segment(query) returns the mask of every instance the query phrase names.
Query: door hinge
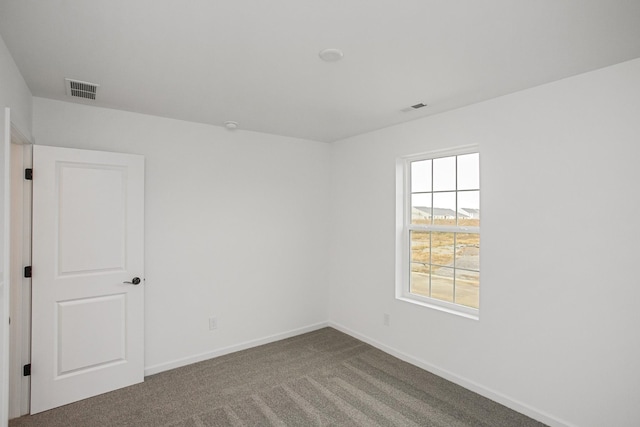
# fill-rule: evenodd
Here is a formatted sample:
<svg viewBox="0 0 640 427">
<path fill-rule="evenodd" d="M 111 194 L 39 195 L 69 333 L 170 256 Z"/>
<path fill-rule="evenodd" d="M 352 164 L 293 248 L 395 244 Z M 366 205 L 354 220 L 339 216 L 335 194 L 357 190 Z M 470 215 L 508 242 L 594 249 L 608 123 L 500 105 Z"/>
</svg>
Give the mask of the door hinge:
<svg viewBox="0 0 640 427">
<path fill-rule="evenodd" d="M 23 366 L 23 376 L 30 376 L 31 374 L 31 365 L 30 363 Z"/>
<path fill-rule="evenodd" d="M 32 268 L 31 266 L 27 266 L 25 267 L 24 268 L 24 278 L 31 278 L 32 276 Z"/>
<path fill-rule="evenodd" d="M 32 180 L 33 178 L 33 169 L 31 168 L 26 168 L 25 171 L 25 180 Z"/>
</svg>

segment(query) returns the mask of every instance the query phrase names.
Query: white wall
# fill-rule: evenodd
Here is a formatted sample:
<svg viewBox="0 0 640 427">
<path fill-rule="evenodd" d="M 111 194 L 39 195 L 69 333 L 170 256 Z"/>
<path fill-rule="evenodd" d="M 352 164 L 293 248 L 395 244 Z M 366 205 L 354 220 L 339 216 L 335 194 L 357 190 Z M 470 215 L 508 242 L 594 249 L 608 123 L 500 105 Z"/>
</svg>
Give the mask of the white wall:
<svg viewBox="0 0 640 427">
<path fill-rule="evenodd" d="M 141 154 L 146 157 L 145 235 L 146 257 L 146 367 L 150 373 L 214 355 L 222 349 L 327 322 L 328 168 L 329 148 L 327 144 L 239 130 L 232 132 L 225 128 L 37 98 L 34 102 L 34 137 L 37 144 Z M 208 331 L 209 316 L 217 316 L 218 330 Z"/>
<path fill-rule="evenodd" d="M 344 140 L 332 146 L 330 293 L 330 318 L 337 326 L 488 395 L 554 425 L 599 426 L 640 426 L 640 337 L 640 282 L 637 264 L 640 257 L 640 199 L 637 187 L 640 182 L 640 60 L 636 60 L 435 116 Z M 394 299 L 394 221 L 395 161 L 398 156 L 469 144 L 480 145 L 482 198 L 481 309 L 479 322 L 399 301 Z M 383 313 L 390 313 L 391 326 L 383 327 Z"/>
<path fill-rule="evenodd" d="M 32 95 L 10 54 L 2 38 L 0 36 L 0 107 L 7 107 L 11 108 L 11 121 L 27 139 L 30 139 L 32 126 Z"/>
</svg>

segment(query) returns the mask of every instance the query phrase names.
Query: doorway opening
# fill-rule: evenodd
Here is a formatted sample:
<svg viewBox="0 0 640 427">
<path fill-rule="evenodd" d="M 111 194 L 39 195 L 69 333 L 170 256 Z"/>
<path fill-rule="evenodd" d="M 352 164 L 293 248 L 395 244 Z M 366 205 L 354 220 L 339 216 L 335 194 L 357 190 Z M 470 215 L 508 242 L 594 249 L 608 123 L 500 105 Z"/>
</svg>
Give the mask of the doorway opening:
<svg viewBox="0 0 640 427">
<path fill-rule="evenodd" d="M 29 413 L 30 389 L 30 377 L 23 375 L 23 367 L 29 363 L 30 359 L 31 327 L 31 279 L 23 277 L 24 267 L 30 265 L 31 257 L 31 181 L 25 180 L 25 168 L 31 168 L 32 162 L 32 144 L 15 126 L 11 124 L 10 160 L 11 164 L 10 187 L 10 234 L 9 238 L 11 243 L 10 264 L 10 293 L 9 310 L 10 316 L 9 339 L 9 420 Z"/>
</svg>

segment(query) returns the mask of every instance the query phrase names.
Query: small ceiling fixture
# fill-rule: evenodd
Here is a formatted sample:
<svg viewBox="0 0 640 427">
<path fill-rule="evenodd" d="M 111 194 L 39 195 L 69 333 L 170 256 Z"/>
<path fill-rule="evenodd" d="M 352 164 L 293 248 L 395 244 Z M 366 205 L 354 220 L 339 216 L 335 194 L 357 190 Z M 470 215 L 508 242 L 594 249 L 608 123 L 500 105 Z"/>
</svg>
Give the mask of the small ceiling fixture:
<svg viewBox="0 0 640 427">
<path fill-rule="evenodd" d="M 339 49 L 332 48 L 329 48 L 322 50 L 319 52 L 319 56 L 323 61 L 328 62 L 335 62 L 340 60 L 344 57 L 344 53 Z"/>
<path fill-rule="evenodd" d="M 66 92 L 67 96 L 76 97 L 93 100 L 97 99 L 96 98 L 97 88 L 101 85 L 93 83 L 66 78 L 65 77 L 65 82 Z"/>
<path fill-rule="evenodd" d="M 225 127 L 230 130 L 234 130 L 238 128 L 239 123 L 235 121 L 225 121 L 224 124 Z"/>
</svg>

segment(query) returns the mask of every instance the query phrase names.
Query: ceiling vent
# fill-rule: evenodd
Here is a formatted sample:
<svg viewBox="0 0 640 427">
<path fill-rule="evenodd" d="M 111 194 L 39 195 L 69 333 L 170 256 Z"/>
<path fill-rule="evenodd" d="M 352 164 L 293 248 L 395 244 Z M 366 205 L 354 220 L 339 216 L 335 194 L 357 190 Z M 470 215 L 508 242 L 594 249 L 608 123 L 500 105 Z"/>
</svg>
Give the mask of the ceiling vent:
<svg viewBox="0 0 640 427">
<path fill-rule="evenodd" d="M 96 98 L 97 88 L 101 85 L 97 84 L 65 78 L 66 92 L 67 96 L 76 97 L 93 100 L 97 99 Z"/>
<path fill-rule="evenodd" d="M 412 111 L 425 107 L 427 107 L 427 104 L 422 103 L 418 103 L 409 107 L 404 108 L 400 111 L 404 112 L 408 112 Z"/>
</svg>

